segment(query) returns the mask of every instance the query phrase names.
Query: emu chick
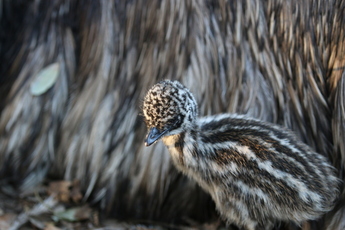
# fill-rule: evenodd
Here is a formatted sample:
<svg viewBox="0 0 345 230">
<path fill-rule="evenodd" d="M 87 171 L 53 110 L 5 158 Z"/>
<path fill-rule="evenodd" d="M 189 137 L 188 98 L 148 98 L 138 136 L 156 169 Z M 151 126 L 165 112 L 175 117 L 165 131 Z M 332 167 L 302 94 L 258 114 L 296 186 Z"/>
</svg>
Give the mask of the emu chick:
<svg viewBox="0 0 345 230">
<path fill-rule="evenodd" d="M 295 138 L 291 132 L 279 126 L 254 119 L 243 115 L 229 114 L 202 117 L 198 117 L 197 103 L 189 90 L 177 81 L 166 80 L 158 83 L 149 90 L 144 99 L 143 106 L 143 112 L 146 124 L 149 130 L 145 143 L 147 147 L 161 139 L 168 149 L 174 164 L 178 169 L 193 179 L 206 191 L 211 195 L 221 216 L 229 222 L 249 230 L 260 229 L 270 229 L 278 221 L 292 221 L 298 224 L 306 220 L 316 219 L 333 208 L 338 192 L 338 181 L 333 168 L 323 156 L 315 152 L 308 146 Z"/>
</svg>

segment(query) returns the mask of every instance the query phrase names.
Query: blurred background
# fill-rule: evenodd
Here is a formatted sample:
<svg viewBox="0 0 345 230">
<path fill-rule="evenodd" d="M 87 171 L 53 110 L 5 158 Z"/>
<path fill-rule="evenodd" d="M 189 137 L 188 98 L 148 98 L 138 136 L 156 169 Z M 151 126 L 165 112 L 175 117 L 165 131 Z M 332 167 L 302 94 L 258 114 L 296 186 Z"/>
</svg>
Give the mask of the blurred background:
<svg viewBox="0 0 345 230">
<path fill-rule="evenodd" d="M 134 229 L 237 229 L 231 225 L 226 227 L 217 214 L 212 199 L 195 183 L 176 171 L 172 165 L 167 151 L 161 142 L 148 149 L 144 145 L 146 130 L 140 111 L 143 96 L 152 85 L 163 79 L 178 79 L 195 94 L 201 116 L 219 113 L 235 113 L 244 114 L 291 128 L 299 138 L 328 159 L 338 170 L 339 178 L 343 180 L 345 159 L 345 78 L 344 74 L 345 58 L 345 0 L 199 0 L 50 0 L 0 0 L 0 229 Z M 342 194 L 335 209 L 319 221 L 311 221 L 300 226 L 284 222 L 275 229 L 332 230 L 345 229 L 344 191 L 341 187 Z"/>
</svg>

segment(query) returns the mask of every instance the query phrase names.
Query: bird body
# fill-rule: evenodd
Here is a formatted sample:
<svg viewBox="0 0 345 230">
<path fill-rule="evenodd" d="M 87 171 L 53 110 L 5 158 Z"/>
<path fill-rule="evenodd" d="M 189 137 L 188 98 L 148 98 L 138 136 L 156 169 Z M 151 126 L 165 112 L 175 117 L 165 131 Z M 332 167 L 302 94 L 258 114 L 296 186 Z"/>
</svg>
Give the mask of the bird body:
<svg viewBox="0 0 345 230">
<path fill-rule="evenodd" d="M 224 114 L 197 118 L 197 105 L 193 95 L 180 82 L 167 80 L 158 83 L 151 88 L 144 99 L 143 110 L 145 121 L 150 131 L 146 139 L 146 146 L 150 145 L 161 139 L 169 150 L 173 162 L 176 168 L 193 179 L 206 191 L 211 195 L 220 214 L 229 222 L 248 229 L 269 229 L 278 221 L 292 221 L 298 224 L 306 220 L 316 219 L 333 208 L 338 192 L 338 182 L 333 167 L 328 163 L 326 158 L 315 152 L 308 146 L 300 141 L 289 131 L 282 127 L 242 115 L 232 114 Z"/>
</svg>

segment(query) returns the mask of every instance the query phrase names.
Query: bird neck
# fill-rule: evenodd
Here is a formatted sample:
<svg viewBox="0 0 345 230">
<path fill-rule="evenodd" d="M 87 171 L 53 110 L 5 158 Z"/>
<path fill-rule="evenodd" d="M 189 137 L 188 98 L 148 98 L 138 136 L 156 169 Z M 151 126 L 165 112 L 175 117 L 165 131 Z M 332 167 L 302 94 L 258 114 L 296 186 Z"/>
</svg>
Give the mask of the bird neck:
<svg viewBox="0 0 345 230">
<path fill-rule="evenodd" d="M 182 132 L 178 134 L 163 137 L 162 140 L 167 147 L 174 163 L 180 170 L 185 171 L 186 168 L 190 168 L 192 166 L 196 166 L 200 158 L 197 155 L 201 152 L 197 150 L 199 149 L 198 143 L 200 132 L 199 127 L 195 124 L 193 128 L 187 129 Z"/>
<path fill-rule="evenodd" d="M 189 129 L 184 132 L 174 135 L 164 137 L 163 140 L 164 144 L 168 147 L 172 160 L 177 169 L 182 172 L 189 177 L 194 178 L 202 188 L 211 193 L 212 187 L 209 183 L 205 181 L 205 178 L 209 178 L 210 172 L 206 156 L 205 158 L 205 153 L 201 148 L 200 144 L 202 144 L 201 139 L 202 132 L 197 125 L 193 129 Z"/>
</svg>

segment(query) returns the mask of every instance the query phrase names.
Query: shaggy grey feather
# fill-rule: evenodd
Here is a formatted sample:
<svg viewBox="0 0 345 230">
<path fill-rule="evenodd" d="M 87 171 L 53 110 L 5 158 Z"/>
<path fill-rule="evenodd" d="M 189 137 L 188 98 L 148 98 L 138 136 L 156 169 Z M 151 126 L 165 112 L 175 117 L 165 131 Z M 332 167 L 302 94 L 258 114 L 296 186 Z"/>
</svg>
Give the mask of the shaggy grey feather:
<svg viewBox="0 0 345 230">
<path fill-rule="evenodd" d="M 10 0 L 1 2 L 0 40 L 0 183 L 9 183 L 18 187 L 19 191 L 31 189 L 48 177 L 80 180 L 82 188 L 88 199 L 99 203 L 101 208 L 114 217 L 179 222 L 190 218 L 201 221 L 209 220 L 214 209 L 210 197 L 191 181 L 177 172 L 171 164 L 168 152 L 160 142 L 148 150 L 141 144 L 146 131 L 139 113 L 141 99 L 152 85 L 163 79 L 177 79 L 192 90 L 199 104 L 200 113 L 206 115 L 222 113 L 240 113 L 292 129 L 300 139 L 317 152 L 329 158 L 337 168 L 342 179 L 344 174 L 345 156 L 343 99 L 345 30 L 345 2 L 341 0 L 268 0 L 220 1 L 160 0 L 110 1 L 93 0 L 77 1 L 73 0 L 35 1 Z M 56 61 L 61 67 L 57 82 L 47 93 L 38 97 L 29 93 L 30 84 L 38 71 Z M 326 216 L 334 229 L 343 218 L 344 201 L 339 201 L 335 211 Z M 321 221 L 311 225 L 318 229 L 326 228 Z"/>
</svg>

